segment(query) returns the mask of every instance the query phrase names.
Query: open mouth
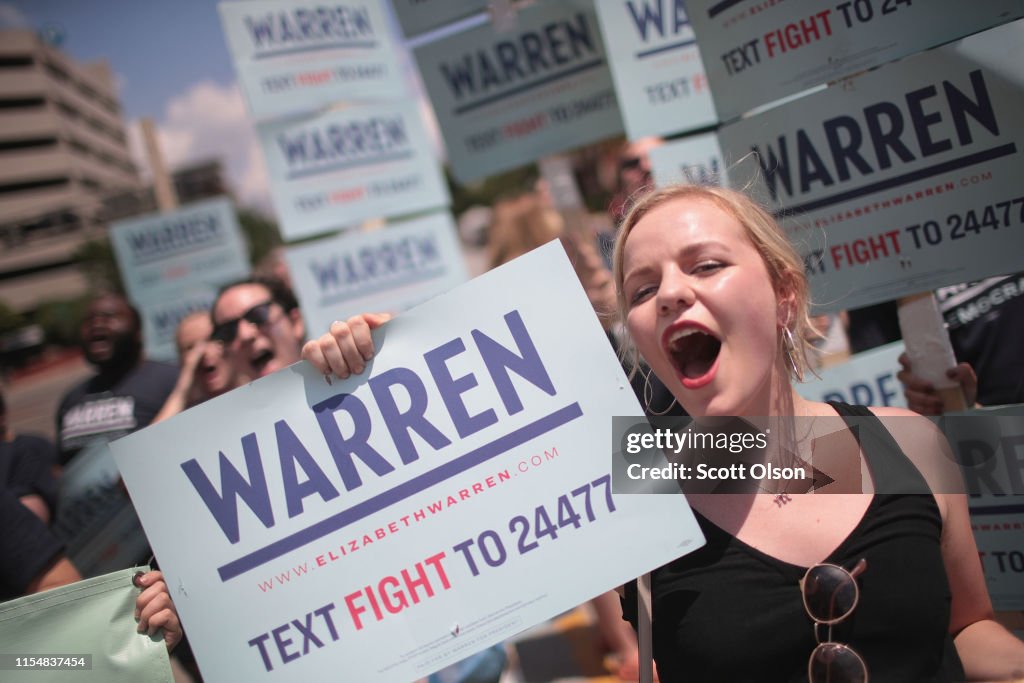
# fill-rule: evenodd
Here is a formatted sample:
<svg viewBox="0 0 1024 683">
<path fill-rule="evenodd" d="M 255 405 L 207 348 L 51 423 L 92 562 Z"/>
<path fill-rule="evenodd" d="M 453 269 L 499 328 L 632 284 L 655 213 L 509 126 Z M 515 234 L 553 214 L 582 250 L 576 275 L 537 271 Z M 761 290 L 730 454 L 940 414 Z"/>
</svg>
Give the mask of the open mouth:
<svg viewBox="0 0 1024 683">
<path fill-rule="evenodd" d="M 688 388 L 698 388 L 707 384 L 713 379 L 722 342 L 706 330 L 693 326 L 687 326 L 675 330 L 668 335 L 665 344 L 672 362 L 681 378 L 682 383 Z"/>
<path fill-rule="evenodd" d="M 265 350 L 258 353 L 252 358 L 251 363 L 253 367 L 256 371 L 258 376 L 262 376 L 264 373 L 268 364 L 270 363 L 274 356 L 273 352 L 270 350 Z"/>
</svg>

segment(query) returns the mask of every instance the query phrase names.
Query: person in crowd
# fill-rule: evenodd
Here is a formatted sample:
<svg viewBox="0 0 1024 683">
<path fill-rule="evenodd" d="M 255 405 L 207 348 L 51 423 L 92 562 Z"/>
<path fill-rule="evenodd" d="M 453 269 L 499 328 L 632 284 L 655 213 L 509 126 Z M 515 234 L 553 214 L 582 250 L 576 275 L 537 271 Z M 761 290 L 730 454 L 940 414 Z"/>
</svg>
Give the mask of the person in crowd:
<svg viewBox="0 0 1024 683">
<path fill-rule="evenodd" d="M 82 580 L 81 575 L 64 553 L 63 544 L 54 537 L 46 525 L 21 503 L 13 492 L 6 487 L 0 490 L 0 602 L 64 586 Z M 141 590 L 136 602 L 135 615 L 138 622 L 137 632 L 153 636 L 162 630 L 168 652 L 172 651 L 182 639 L 183 633 L 177 613 L 162 575 L 158 570 L 137 575 L 136 584 Z"/>
<path fill-rule="evenodd" d="M 223 344 L 210 339 L 213 328 L 209 311 L 196 311 L 182 318 L 177 328 L 175 338 L 180 367 L 180 371 L 176 385 L 159 413 L 154 419 L 154 423 L 167 419 L 190 407 L 217 396 L 240 384 L 231 374 L 231 369 L 224 357 Z"/>
<path fill-rule="evenodd" d="M 665 680 L 800 680 L 807 671 L 813 680 L 834 680 L 843 673 L 850 680 L 928 680 L 999 679 L 1024 671 L 1024 645 L 994 622 L 963 495 L 847 495 L 787 496 L 753 493 L 746 495 L 701 494 L 688 496 L 708 541 L 705 547 L 654 572 L 655 658 Z M 931 424 L 906 423 L 915 413 L 893 408 L 860 409 L 805 400 L 791 385 L 806 365 L 807 287 L 801 262 L 770 215 L 743 195 L 725 189 L 678 186 L 657 191 L 643 198 L 627 215 L 616 243 L 615 274 L 620 311 L 636 348 L 691 415 L 903 417 L 901 429 L 891 435 L 880 422 L 873 423 L 880 444 L 895 438 L 887 453 L 858 448 L 862 464 L 875 475 L 884 467 L 902 467 L 912 479 L 936 457 L 933 440 L 914 437 L 918 431 L 930 435 Z M 859 586 L 859 599 L 850 599 L 837 614 L 810 613 L 818 601 L 807 593 L 823 579 L 836 580 L 847 597 Z M 844 599 L 837 590 L 829 596 L 836 605 Z"/>
<path fill-rule="evenodd" d="M 209 339 L 223 345 L 223 352 L 231 378 L 230 389 L 267 375 L 298 361 L 305 331 L 297 300 L 289 289 L 279 281 L 271 278 L 251 278 L 227 285 L 220 290 L 211 308 L 212 331 Z"/>
<path fill-rule="evenodd" d="M 706 416 L 774 416 L 782 422 L 814 417 L 862 421 L 860 429 L 840 434 L 867 479 L 866 495 L 788 495 L 784 492 L 692 493 L 687 496 L 707 541 L 703 547 L 653 572 L 653 646 L 662 681 L 845 681 L 1004 680 L 1024 674 L 1024 644 L 994 621 L 964 496 L 938 493 L 869 493 L 883 469 L 926 487 L 926 466 L 937 456 L 935 427 L 908 410 L 819 403 L 802 398 L 792 386 L 807 365 L 808 287 L 801 261 L 770 214 L 739 192 L 714 187 L 672 186 L 645 195 L 628 213 L 616 242 L 614 273 L 619 309 L 635 348 L 689 413 L 699 420 Z M 304 345 L 303 356 L 321 370 L 343 377 L 362 370 L 374 351 L 370 329 L 384 322 L 371 314 L 334 324 L 330 332 Z M 635 588 L 628 586 L 623 608 L 634 622 Z M 885 427 L 897 417 L 904 423 L 895 433 Z"/>
<path fill-rule="evenodd" d="M 1024 403 L 1024 357 L 1019 353 L 1024 344 L 1024 272 L 1012 275 L 992 277 L 984 280 L 943 287 L 936 291 L 939 308 L 944 318 L 958 364 L 947 370 L 947 376 L 961 385 L 968 406 L 989 406 Z M 912 364 L 905 353 L 900 358 L 902 369 L 897 378 L 903 383 L 908 407 L 924 415 L 940 415 L 943 411 L 943 402 L 933 385 L 914 374 Z"/>
<path fill-rule="evenodd" d="M 51 473 L 56 457 L 54 445 L 48 440 L 40 436 L 25 434 L 16 434 L 8 424 L 5 398 L 0 392 L 0 485 L 12 491 L 23 505 L 30 510 L 45 524 L 49 524 L 56 508 L 57 496 L 57 483 Z"/>
<path fill-rule="evenodd" d="M 111 441 L 150 424 L 174 388 L 178 374 L 176 366 L 146 359 L 143 352 L 141 321 L 139 314 L 122 295 L 111 293 L 100 293 L 90 300 L 80 327 L 80 343 L 86 359 L 96 370 L 95 374 L 69 391 L 60 402 L 57 413 L 57 432 L 58 464 L 64 466 L 89 442 L 99 439 Z"/>
<path fill-rule="evenodd" d="M 650 152 L 665 143 L 660 137 L 644 137 L 631 142 L 625 142 L 618 152 L 616 163 L 616 190 L 612 198 L 608 211 L 615 225 L 619 224 L 625 216 L 633 200 L 644 192 L 654 188 Z"/>
</svg>

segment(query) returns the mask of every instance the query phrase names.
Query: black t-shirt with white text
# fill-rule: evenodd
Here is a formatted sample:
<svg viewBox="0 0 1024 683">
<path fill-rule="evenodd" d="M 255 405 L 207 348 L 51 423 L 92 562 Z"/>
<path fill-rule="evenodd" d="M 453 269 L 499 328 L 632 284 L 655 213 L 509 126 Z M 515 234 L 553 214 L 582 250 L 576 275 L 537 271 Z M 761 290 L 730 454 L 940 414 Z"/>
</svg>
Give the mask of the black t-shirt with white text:
<svg viewBox="0 0 1024 683">
<path fill-rule="evenodd" d="M 59 463 L 64 465 L 87 444 L 96 439 L 111 441 L 148 425 L 160 410 L 177 381 L 178 367 L 146 359 L 125 375 L 112 383 L 98 374 L 69 391 L 62 400 L 57 412 L 57 442 Z"/>
</svg>

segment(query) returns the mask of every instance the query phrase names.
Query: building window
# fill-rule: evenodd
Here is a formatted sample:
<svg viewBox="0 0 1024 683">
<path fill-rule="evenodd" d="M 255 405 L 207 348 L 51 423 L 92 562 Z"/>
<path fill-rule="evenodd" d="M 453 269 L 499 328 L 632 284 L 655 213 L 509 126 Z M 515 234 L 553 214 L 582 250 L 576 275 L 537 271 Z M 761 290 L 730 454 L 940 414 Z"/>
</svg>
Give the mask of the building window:
<svg viewBox="0 0 1024 683">
<path fill-rule="evenodd" d="M 0 99 L 0 109 L 36 108 L 45 106 L 45 99 L 42 97 L 26 97 L 22 98 L 6 98 Z"/>
<path fill-rule="evenodd" d="M 19 68 L 32 66 L 35 62 L 31 56 L 9 55 L 4 56 L 0 56 L 0 68 Z"/>
<path fill-rule="evenodd" d="M 39 189 L 47 189 L 67 186 L 70 182 L 68 177 L 56 177 L 23 182 L 4 184 L 0 185 L 0 195 L 9 194 Z"/>
<path fill-rule="evenodd" d="M 47 137 L 43 138 L 39 138 L 15 140 L 10 140 L 0 141 L 0 152 L 6 151 L 26 149 L 51 147 L 56 145 L 58 141 L 56 137 Z"/>
</svg>

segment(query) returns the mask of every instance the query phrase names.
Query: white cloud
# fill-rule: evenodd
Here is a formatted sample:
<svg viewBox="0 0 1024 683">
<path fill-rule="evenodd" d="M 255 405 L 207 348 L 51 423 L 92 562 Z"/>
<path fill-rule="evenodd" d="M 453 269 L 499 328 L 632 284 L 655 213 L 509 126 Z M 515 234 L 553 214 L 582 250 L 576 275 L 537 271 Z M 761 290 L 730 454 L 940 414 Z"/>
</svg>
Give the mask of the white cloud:
<svg viewBox="0 0 1024 683">
<path fill-rule="evenodd" d="M 8 3 L 0 3 L 0 28 L 23 28 L 28 26 L 29 22 L 26 16 L 22 13 L 20 9 L 13 5 Z"/>
<path fill-rule="evenodd" d="M 219 158 L 223 164 L 229 185 L 234 189 L 241 203 L 269 210 L 271 206 L 269 195 L 266 169 L 254 126 L 248 115 L 243 96 L 237 85 L 221 86 L 211 81 L 203 81 L 193 85 L 185 92 L 171 99 L 162 118 L 157 124 L 158 138 L 166 166 L 171 170 L 189 163 Z M 141 140 L 138 120 L 130 124 L 129 142 L 133 155 L 144 175 L 148 175 L 148 165 Z"/>
</svg>

